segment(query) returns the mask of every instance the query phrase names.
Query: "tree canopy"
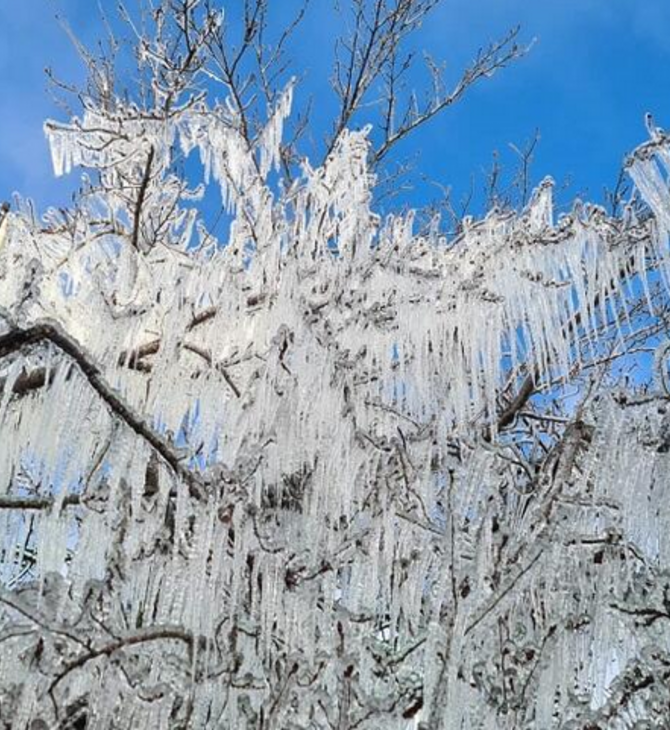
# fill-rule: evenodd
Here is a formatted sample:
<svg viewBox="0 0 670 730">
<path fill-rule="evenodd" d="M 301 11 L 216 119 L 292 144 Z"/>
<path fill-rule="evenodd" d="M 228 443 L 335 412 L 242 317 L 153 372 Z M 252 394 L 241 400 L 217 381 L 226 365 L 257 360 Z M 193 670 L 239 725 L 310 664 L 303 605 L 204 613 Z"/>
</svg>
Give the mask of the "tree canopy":
<svg viewBox="0 0 670 730">
<path fill-rule="evenodd" d="M 282 51 L 293 25 L 271 47 L 265 43 L 267 0 L 249 0 L 237 28 L 208 0 L 166 0 L 121 13 L 135 37 L 129 52 L 113 36 L 101 57 L 81 48 L 90 76 L 67 120 L 45 123 L 56 175 L 83 169 L 82 187 L 71 207 L 36 216 L 27 202 L 3 218 L 0 241 L 0 718 L 7 728 L 427 728 L 662 728 L 670 712 L 670 499 L 670 383 L 667 342 L 670 138 L 648 120 L 650 140 L 630 154 L 611 210 L 577 200 L 569 213 L 556 216 L 548 177 L 517 207 L 502 198 L 480 220 L 465 216 L 450 234 L 436 215 L 378 214 L 375 192 L 389 181 L 383 161 L 395 142 L 460 98 L 470 86 L 523 54 L 514 32 L 481 53 L 450 92 L 437 84 L 425 105 L 412 97 L 398 114 L 394 88 L 404 63 L 402 40 L 417 28 L 437 0 L 351 0 L 352 34 L 342 41 L 333 83 L 341 103 L 323 161 L 300 156 L 301 123 L 291 126 L 293 80 L 280 84 Z M 389 104 L 379 127 L 356 126 L 356 112 L 376 93 Z M 204 203 L 215 189 L 230 230 L 218 233 Z"/>
</svg>

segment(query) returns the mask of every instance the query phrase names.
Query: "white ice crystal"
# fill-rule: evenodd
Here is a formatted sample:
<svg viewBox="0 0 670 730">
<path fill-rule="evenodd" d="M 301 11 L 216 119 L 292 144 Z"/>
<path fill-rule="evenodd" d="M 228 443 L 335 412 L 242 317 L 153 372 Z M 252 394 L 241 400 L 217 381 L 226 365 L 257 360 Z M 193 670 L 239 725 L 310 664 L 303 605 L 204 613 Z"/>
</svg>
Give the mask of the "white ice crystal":
<svg viewBox="0 0 670 730">
<path fill-rule="evenodd" d="M 551 180 L 541 183 L 526 209 L 516 213 L 493 211 L 447 244 L 436 228 L 420 236 L 411 214 L 381 221 L 372 208 L 373 176 L 367 168 L 369 130 L 345 131 L 321 168 L 305 163 L 300 181 L 277 192 L 267 178 L 279 166 L 282 129 L 291 107 L 291 85 L 280 96 L 255 147 L 250 147 L 233 116 L 199 103 L 161 122 L 130 110 L 88 110 L 81 120 L 45 126 L 57 176 L 82 166 L 100 176 L 102 191 L 84 198 L 76 217 L 43 227 L 13 214 L 0 253 L 0 306 L 8 328 L 0 331 L 0 489 L 4 499 L 47 499 L 44 509 L 0 510 L 1 625 L 0 685 L 15 709 L 15 729 L 51 712 L 50 695 L 66 705 L 83 696 L 99 727 L 167 727 L 190 706 L 190 727 L 269 727 L 337 727 L 343 682 L 355 682 L 361 724 L 366 712 L 385 713 L 385 728 L 408 728 L 400 708 L 421 685 L 425 719 L 441 712 L 453 728 L 552 727 L 574 710 L 569 698 L 583 692 L 592 697 L 592 712 L 608 700 L 606 680 L 638 655 L 638 635 L 609 605 L 647 570 L 652 574 L 670 559 L 667 456 L 653 449 L 660 416 L 653 405 L 627 409 L 606 398 L 593 412 L 595 434 L 569 494 L 557 506 L 560 528 L 551 528 L 541 508 L 527 510 L 522 496 L 502 503 L 507 451 L 495 445 L 501 388 L 514 367 L 543 379 L 566 378 L 589 354 L 604 321 L 618 312 L 634 275 L 645 277 L 650 256 L 667 280 L 670 201 L 666 180 L 670 146 L 638 159 L 629 170 L 653 217 L 625 224 L 588 205 L 554 221 Z M 233 219 L 228 240 L 214 250 L 193 243 L 197 212 L 173 173 L 173 155 L 197 153 Z M 31 594 L 25 578 L 27 550 L 34 553 L 33 581 L 58 572 L 68 583 L 54 610 Z M 7 637 L 17 627 L 49 626 L 39 660 L 28 631 Z M 600 548 L 576 549 L 603 539 L 599 584 L 584 578 Z M 502 540 L 519 559 L 496 575 Z M 41 373 L 42 387 L 17 391 L 25 373 Z M 516 635 L 500 636 L 498 614 L 512 616 Z M 141 207 L 130 204 L 123 185 L 144 189 Z M 12 336 L 39 331 L 25 347 L 11 349 Z M 295 698 L 276 711 L 282 691 Z M 565 623 L 583 621 L 583 630 L 567 631 Z M 512 702 L 534 709 L 524 719 Z"/>
</svg>

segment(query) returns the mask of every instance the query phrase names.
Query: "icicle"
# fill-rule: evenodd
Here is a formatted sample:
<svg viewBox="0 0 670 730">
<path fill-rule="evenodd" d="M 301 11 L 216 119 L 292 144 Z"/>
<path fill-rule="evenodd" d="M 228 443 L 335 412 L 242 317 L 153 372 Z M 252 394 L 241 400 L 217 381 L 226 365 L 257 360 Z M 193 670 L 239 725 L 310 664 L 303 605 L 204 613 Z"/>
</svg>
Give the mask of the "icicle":
<svg viewBox="0 0 670 730">
<path fill-rule="evenodd" d="M 260 151 L 260 171 L 262 178 L 266 177 L 271 168 L 278 170 L 281 161 L 280 156 L 281 143 L 283 135 L 283 126 L 286 119 L 290 114 L 292 105 L 293 91 L 295 81 L 291 80 L 284 90 L 280 94 L 268 121 L 259 138 L 257 146 Z"/>
</svg>

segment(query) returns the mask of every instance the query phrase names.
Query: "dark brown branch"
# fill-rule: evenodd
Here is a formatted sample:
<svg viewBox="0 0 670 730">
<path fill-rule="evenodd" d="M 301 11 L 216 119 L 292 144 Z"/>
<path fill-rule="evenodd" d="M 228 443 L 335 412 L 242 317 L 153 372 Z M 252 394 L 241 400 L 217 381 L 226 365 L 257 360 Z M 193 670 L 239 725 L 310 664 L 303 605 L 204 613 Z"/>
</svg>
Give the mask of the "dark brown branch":
<svg viewBox="0 0 670 730">
<path fill-rule="evenodd" d="M 56 374 L 56 370 L 43 367 L 38 367 L 29 371 L 24 369 L 13 382 L 12 387 L 12 394 L 18 397 L 25 395 L 34 390 L 38 390 L 46 385 L 51 385 Z M 3 394 L 8 382 L 8 376 L 0 377 L 0 396 Z"/>
<path fill-rule="evenodd" d="M 512 423 L 521 409 L 522 409 L 533 394 L 535 390 L 535 378 L 531 375 L 527 375 L 516 395 L 498 417 L 497 430 L 501 430 Z"/>
<path fill-rule="evenodd" d="M 464 635 L 466 636 L 480 624 L 501 602 L 515 587 L 518 583 L 535 565 L 543 554 L 543 549 L 540 549 L 530 561 L 504 586 L 488 601 L 488 606 L 465 628 Z"/>
<path fill-rule="evenodd" d="M 51 508 L 56 501 L 56 497 L 38 497 L 5 495 L 0 498 L 0 510 L 4 509 L 21 510 L 47 510 Z M 69 506 L 75 506 L 81 504 L 81 495 L 77 494 L 68 494 L 63 499 L 62 504 L 64 507 Z"/>
<path fill-rule="evenodd" d="M 161 343 L 161 339 L 155 339 L 138 347 L 133 350 L 124 350 L 119 356 L 117 362 L 120 367 L 127 366 L 131 369 L 135 369 L 143 371 L 147 370 L 146 364 L 141 361 L 146 356 L 158 353 L 160 349 Z"/>
<path fill-rule="evenodd" d="M 144 372 L 150 372 L 152 368 L 149 363 L 144 362 L 144 358 L 159 353 L 161 345 L 161 338 L 156 338 L 132 349 L 122 351 L 117 360 L 117 364 L 121 367 L 127 366 L 128 368 Z M 194 315 L 192 319 L 185 328 L 187 333 L 215 317 L 218 311 L 217 307 L 209 307 Z"/>
<path fill-rule="evenodd" d="M 613 602 L 608 605 L 614 609 L 624 614 L 636 617 L 637 622 L 645 626 L 650 626 L 660 619 L 670 620 L 670 612 L 652 608 L 628 608 Z"/>
<path fill-rule="evenodd" d="M 49 624 L 44 618 L 25 605 L 14 595 L 8 595 L 4 591 L 0 591 L 0 602 L 26 618 L 44 631 L 66 638 L 80 645 L 85 645 L 82 640 L 64 626 L 57 626 Z"/>
<path fill-rule="evenodd" d="M 229 374 L 226 367 L 221 363 L 215 363 L 210 353 L 203 349 L 195 345 L 186 342 L 183 346 L 185 350 L 189 351 L 197 355 L 207 362 L 210 366 L 214 366 L 218 372 L 220 372 L 225 381 L 237 398 L 241 398 L 241 392 Z"/>
<path fill-rule="evenodd" d="M 132 239 L 132 245 L 137 251 L 139 243 L 140 222 L 142 210 L 151 176 L 151 170 L 155 153 L 154 147 L 151 146 L 149 152 L 142 180 L 140 186 L 134 212 Z"/>
<path fill-rule="evenodd" d="M 133 409 L 106 381 L 98 366 L 76 341 L 69 336 L 56 324 L 47 321 L 36 324 L 24 329 L 16 327 L 0 338 L 0 359 L 29 346 L 45 341 L 49 341 L 75 362 L 90 385 L 113 413 L 157 452 L 178 476 L 188 484 L 192 496 L 203 498 L 202 486 L 198 477 L 186 467 L 172 445 L 166 438 L 159 434 L 139 415 Z"/>
<path fill-rule="evenodd" d="M 102 646 L 83 653 L 72 661 L 68 662 L 64 668 L 56 677 L 51 684 L 49 692 L 52 696 L 57 686 L 73 671 L 84 666 L 88 662 L 103 656 L 110 656 L 120 649 L 158 640 L 173 640 L 185 643 L 190 651 L 193 645 L 193 636 L 181 626 L 157 626 L 147 628 L 110 642 Z"/>
<path fill-rule="evenodd" d="M 211 306 L 201 311 L 194 315 L 191 321 L 186 327 L 186 331 L 191 331 L 191 330 L 215 317 L 219 308 Z"/>
</svg>

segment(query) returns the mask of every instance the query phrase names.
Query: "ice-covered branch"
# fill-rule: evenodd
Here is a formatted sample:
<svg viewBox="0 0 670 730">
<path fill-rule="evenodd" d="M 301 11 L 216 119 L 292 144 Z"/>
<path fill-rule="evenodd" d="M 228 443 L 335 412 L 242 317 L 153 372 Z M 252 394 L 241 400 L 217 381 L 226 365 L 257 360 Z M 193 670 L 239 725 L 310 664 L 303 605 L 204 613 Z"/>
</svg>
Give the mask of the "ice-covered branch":
<svg viewBox="0 0 670 730">
<path fill-rule="evenodd" d="M 114 415 L 120 419 L 158 453 L 178 476 L 189 486 L 193 497 L 203 498 L 202 487 L 199 477 L 186 466 L 170 442 L 156 431 L 113 389 L 107 383 L 99 367 L 77 342 L 66 334 L 58 323 L 43 321 L 27 327 L 13 326 L 8 333 L 0 336 L 0 360 L 31 346 L 44 341 L 50 342 L 76 363 L 79 369 L 93 389 L 105 403 Z"/>
</svg>

